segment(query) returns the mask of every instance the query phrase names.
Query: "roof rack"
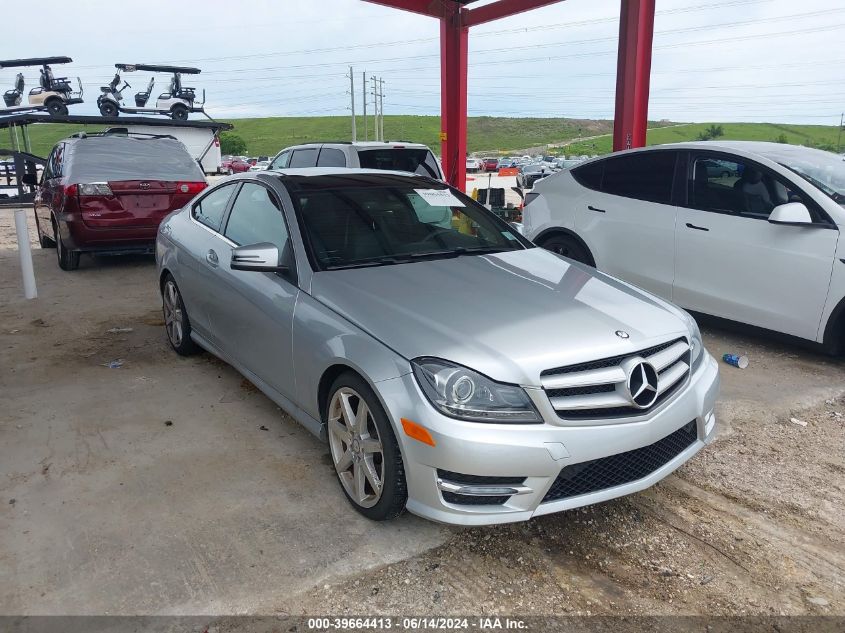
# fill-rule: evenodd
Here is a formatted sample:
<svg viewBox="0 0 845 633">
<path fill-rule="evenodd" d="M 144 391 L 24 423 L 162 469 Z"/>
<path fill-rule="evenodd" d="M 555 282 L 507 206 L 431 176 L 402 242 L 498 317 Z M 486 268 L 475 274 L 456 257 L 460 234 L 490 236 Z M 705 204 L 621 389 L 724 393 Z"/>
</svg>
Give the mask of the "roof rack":
<svg viewBox="0 0 845 633">
<path fill-rule="evenodd" d="M 132 72 L 140 70 L 147 71 L 169 73 L 194 74 L 200 74 L 201 70 L 194 67 L 185 67 L 165 65 L 143 64 L 132 64 L 116 63 L 115 68 L 128 72 Z"/>
<path fill-rule="evenodd" d="M 134 132 L 129 132 L 125 128 L 119 129 L 112 128 L 101 132 L 78 132 L 70 135 L 68 138 L 74 138 L 83 139 L 93 137 L 142 137 L 148 139 L 157 139 L 166 138 L 174 140 L 179 140 L 169 134 L 158 134 Z"/>
<path fill-rule="evenodd" d="M 73 61 L 70 57 L 62 56 L 57 56 L 55 57 L 33 58 L 10 60 L 0 60 L 0 69 L 6 68 L 30 66 L 71 63 Z"/>
</svg>

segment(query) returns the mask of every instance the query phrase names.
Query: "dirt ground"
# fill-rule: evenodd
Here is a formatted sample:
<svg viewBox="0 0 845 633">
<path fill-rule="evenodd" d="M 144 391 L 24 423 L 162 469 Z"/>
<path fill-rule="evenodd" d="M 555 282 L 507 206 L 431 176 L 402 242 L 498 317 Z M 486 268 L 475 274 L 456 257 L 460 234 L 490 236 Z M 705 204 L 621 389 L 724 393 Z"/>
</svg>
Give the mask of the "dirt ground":
<svg viewBox="0 0 845 633">
<path fill-rule="evenodd" d="M 39 300 L 22 300 L 15 251 L 0 252 L 0 613 L 391 614 L 568 614 L 845 615 L 845 362 L 765 339 L 704 326 L 705 343 L 712 354 L 746 353 L 752 362 L 746 371 L 722 365 L 723 392 L 717 410 L 721 430 L 718 440 L 657 486 L 633 496 L 516 525 L 466 529 L 437 526 L 408 515 L 379 526 L 359 519 L 338 493 L 325 449 L 232 370 L 207 355 L 185 361 L 170 353 L 161 328 L 153 262 L 144 258 L 99 262 L 86 258 L 76 273 L 58 272 L 53 252 L 35 249 Z M 8 239 L 11 214 L 0 211 L 0 240 Z M 125 362 L 118 370 L 101 366 L 116 358 Z"/>
</svg>

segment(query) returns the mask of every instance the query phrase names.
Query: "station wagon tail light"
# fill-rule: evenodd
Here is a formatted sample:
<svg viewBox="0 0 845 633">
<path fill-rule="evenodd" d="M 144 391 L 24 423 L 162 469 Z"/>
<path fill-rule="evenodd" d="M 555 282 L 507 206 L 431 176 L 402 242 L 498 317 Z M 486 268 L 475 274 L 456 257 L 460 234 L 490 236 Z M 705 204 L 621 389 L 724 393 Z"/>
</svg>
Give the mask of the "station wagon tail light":
<svg viewBox="0 0 845 633">
<path fill-rule="evenodd" d="M 194 195 L 202 191 L 207 187 L 207 183 L 203 182 L 181 182 L 177 184 L 177 189 L 179 192 Z"/>
<path fill-rule="evenodd" d="M 107 183 L 87 183 L 77 185 L 79 196 L 112 196 L 112 191 L 110 187 Z"/>
<path fill-rule="evenodd" d="M 438 358 L 419 358 L 411 361 L 413 372 L 423 392 L 434 407 L 447 416 L 465 421 L 495 423 L 542 423 L 542 419 L 524 389 L 517 385 L 496 382 L 483 375 L 462 366 Z"/>
</svg>

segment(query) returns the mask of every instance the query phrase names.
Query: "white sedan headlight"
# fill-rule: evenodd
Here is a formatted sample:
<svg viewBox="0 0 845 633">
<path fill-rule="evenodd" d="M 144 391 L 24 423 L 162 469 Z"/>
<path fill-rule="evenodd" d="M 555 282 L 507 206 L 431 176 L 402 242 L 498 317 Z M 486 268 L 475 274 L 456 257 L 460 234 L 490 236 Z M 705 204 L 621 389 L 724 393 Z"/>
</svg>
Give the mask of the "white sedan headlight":
<svg viewBox="0 0 845 633">
<path fill-rule="evenodd" d="M 685 310 L 681 310 L 689 327 L 691 336 L 690 342 L 691 358 L 691 368 L 693 372 L 697 368 L 703 357 L 703 353 L 704 349 L 701 335 L 699 327 L 694 318 Z"/>
<path fill-rule="evenodd" d="M 456 364 L 438 358 L 419 358 L 412 361 L 413 372 L 424 393 L 435 408 L 447 416 L 467 421 L 495 423 L 541 423 L 542 420 L 525 391 L 520 386 L 496 382 L 478 373 Z"/>
</svg>

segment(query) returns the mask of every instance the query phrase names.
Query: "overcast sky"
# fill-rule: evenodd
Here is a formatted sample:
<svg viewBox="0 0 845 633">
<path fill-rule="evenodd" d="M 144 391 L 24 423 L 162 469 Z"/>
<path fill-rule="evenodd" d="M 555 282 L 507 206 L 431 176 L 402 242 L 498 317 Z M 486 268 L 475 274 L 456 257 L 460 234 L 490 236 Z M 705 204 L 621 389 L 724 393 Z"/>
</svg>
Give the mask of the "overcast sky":
<svg viewBox="0 0 845 633">
<path fill-rule="evenodd" d="M 354 0 L 150 0 L 136 3 L 94 0 L 42 0 L 10 4 L 14 25 L 6 21 L 0 58 L 69 55 L 75 63 L 53 69 L 56 74 L 82 77 L 87 102 L 73 111 L 93 114 L 99 87 L 111 79 L 114 63 L 181 63 L 199 66 L 204 73 L 185 82 L 207 91 L 209 113 L 218 117 L 348 114 L 348 66 L 355 67 L 356 109 L 361 110 L 361 72 L 384 78 L 386 114 L 439 114 L 439 28 L 436 20 Z M 649 118 L 683 121 L 771 121 L 836 124 L 845 106 L 845 2 L 838 0 L 658 0 Z M 470 36 L 469 115 L 612 118 L 619 0 L 571 0 L 472 29 Z M 127 74 L 132 89 L 125 92 L 129 98 L 147 83 L 150 73 Z M 0 90 L 11 88 L 15 73 L 0 70 Z M 26 69 L 27 88 L 37 84 L 38 69 Z M 169 77 L 158 75 L 154 95 L 165 89 Z"/>
</svg>

